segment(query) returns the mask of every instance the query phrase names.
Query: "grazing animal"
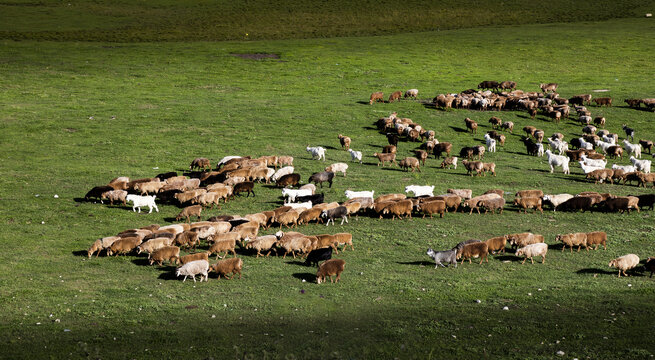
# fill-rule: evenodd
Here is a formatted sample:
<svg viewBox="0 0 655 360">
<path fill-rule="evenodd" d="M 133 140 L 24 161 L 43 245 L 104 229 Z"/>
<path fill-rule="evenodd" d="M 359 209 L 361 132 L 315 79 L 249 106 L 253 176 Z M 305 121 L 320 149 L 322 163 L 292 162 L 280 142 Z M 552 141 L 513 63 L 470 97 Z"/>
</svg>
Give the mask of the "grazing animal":
<svg viewBox="0 0 655 360">
<path fill-rule="evenodd" d="M 190 217 L 193 216 L 197 216 L 199 221 L 201 218 L 202 206 L 200 205 L 194 205 L 186 207 L 177 215 L 178 216 L 174 219 L 177 221 L 185 217 L 187 222 L 190 222 Z"/>
<path fill-rule="evenodd" d="M 489 134 L 485 134 L 484 136 L 485 142 L 486 140 L 487 150 L 489 152 L 496 152 L 496 140 L 492 138 L 491 137 Z"/>
<path fill-rule="evenodd" d="M 655 271 L 655 257 L 649 257 L 646 262 L 644 266 L 646 270 L 650 271 L 651 273 L 649 277 L 651 277 L 652 279 L 653 274 Z"/>
<path fill-rule="evenodd" d="M 639 142 L 639 143 L 650 155 L 654 145 L 653 141 L 640 139 Z"/>
<path fill-rule="evenodd" d="M 250 181 L 245 181 L 239 183 L 234 186 L 233 191 L 233 196 L 239 195 L 240 193 L 245 192 L 247 193 L 247 198 L 252 193 L 253 197 L 255 196 L 254 189 L 254 183 Z"/>
<path fill-rule="evenodd" d="M 326 280 L 325 278 L 329 277 L 331 282 L 339 282 L 342 271 L 343 272 L 345 265 L 345 260 L 341 259 L 331 259 L 326 261 L 319 266 L 316 277 L 317 279 L 317 284 L 320 284 Z M 332 276 L 336 276 L 336 279 L 333 280 Z"/>
<path fill-rule="evenodd" d="M 504 253 L 505 253 L 505 249 L 507 241 L 507 235 L 503 235 L 503 236 L 494 237 L 489 239 L 485 241 L 487 243 L 488 251 L 492 253 L 494 253 L 497 251 Z"/>
<path fill-rule="evenodd" d="M 157 249 L 150 253 L 148 257 L 150 265 L 156 262 L 160 267 L 164 261 L 169 261 L 169 263 L 177 263 L 179 258 L 180 248 L 176 246 L 164 246 Z"/>
<path fill-rule="evenodd" d="M 467 130 L 470 130 L 472 134 L 477 132 L 478 123 L 473 120 L 469 118 L 465 118 L 465 123 Z"/>
<path fill-rule="evenodd" d="M 591 247 L 594 246 L 594 250 L 596 250 L 600 245 L 604 245 L 603 246 L 606 251 L 607 234 L 605 232 L 599 231 L 595 231 L 597 232 L 592 232 L 586 233 L 587 239 L 587 247 Z"/>
<path fill-rule="evenodd" d="M 415 169 L 421 172 L 420 166 L 420 162 L 417 158 L 413 157 L 407 157 L 405 158 L 399 162 L 399 166 L 403 169 L 407 171 L 411 168 L 411 170 L 413 173 Z"/>
<path fill-rule="evenodd" d="M 315 173 L 310 176 L 308 180 L 308 182 L 317 184 L 321 184 L 320 185 L 322 189 L 322 184 L 323 182 L 327 182 L 329 183 L 329 187 L 331 188 L 335 173 L 330 171 L 323 171 L 321 172 Z"/>
<path fill-rule="evenodd" d="M 577 252 L 579 252 L 582 246 L 584 246 L 588 252 L 587 235 L 588 234 L 579 232 L 580 233 L 560 234 L 557 235 L 555 241 L 563 243 L 562 252 L 564 251 L 567 245 L 570 247 L 571 254 L 574 246 L 578 246 Z"/>
<path fill-rule="evenodd" d="M 528 257 L 534 265 L 533 256 L 542 256 L 542 264 L 545 263 L 545 257 L 548 249 L 548 245 L 544 243 L 536 243 L 532 244 L 520 248 L 515 252 L 516 256 L 524 256 L 525 258 L 521 264 L 524 264 Z"/>
<path fill-rule="evenodd" d="M 610 97 L 603 97 L 599 98 L 596 98 L 592 100 L 599 106 L 606 106 L 611 107 L 612 105 L 612 98 Z"/>
<path fill-rule="evenodd" d="M 555 212 L 558 206 L 568 200 L 574 197 L 573 195 L 569 194 L 559 194 L 555 195 L 543 195 L 543 202 L 549 202 L 553 208 L 553 212 Z"/>
<path fill-rule="evenodd" d="M 457 266 L 457 250 L 439 251 L 434 251 L 431 247 L 427 251 L 427 255 L 432 258 L 435 262 L 435 270 L 438 266 L 445 267 L 443 263 L 450 264 L 454 265 L 455 269 Z"/>
<path fill-rule="evenodd" d="M 126 198 L 128 194 L 127 191 L 123 190 L 113 190 L 102 193 L 101 198 L 100 196 L 101 201 L 107 199 L 110 201 L 110 205 L 113 205 L 114 200 L 115 201 L 120 201 L 124 205 L 126 205 Z"/>
<path fill-rule="evenodd" d="M 345 163 L 335 163 L 325 168 L 325 171 L 334 173 L 341 172 L 345 178 L 346 172 L 349 166 Z"/>
<path fill-rule="evenodd" d="M 360 165 L 362 162 L 362 152 L 360 151 L 355 151 L 351 149 L 348 149 L 349 152 L 351 156 L 351 161 L 359 161 Z"/>
<path fill-rule="evenodd" d="M 435 195 L 433 193 L 435 186 L 431 186 L 427 185 L 425 186 L 413 185 L 409 185 L 405 187 L 405 191 L 406 193 L 413 192 L 415 197 L 424 196 L 429 196 L 431 197 Z"/>
<path fill-rule="evenodd" d="M 238 272 L 240 280 L 243 263 L 242 258 L 233 258 L 221 260 L 214 264 L 209 268 L 208 272 L 216 272 L 219 279 L 220 279 L 221 275 L 230 281 Z M 232 275 L 228 278 L 228 273 Z"/>
<path fill-rule="evenodd" d="M 288 174 L 284 175 L 277 180 L 276 182 L 276 186 L 279 187 L 283 187 L 283 188 L 291 186 L 295 186 L 299 183 L 300 179 L 300 174 L 294 173 L 290 174 Z"/>
<path fill-rule="evenodd" d="M 413 202 L 410 200 L 399 200 L 401 201 L 394 202 L 385 207 L 382 211 L 382 214 L 386 214 L 391 213 L 392 215 L 392 220 L 394 220 L 396 216 L 402 219 L 402 216 L 405 215 L 411 218 L 411 215 L 413 207 Z"/>
<path fill-rule="evenodd" d="M 394 91 L 390 96 L 388 100 L 389 103 L 394 102 L 392 101 L 399 100 L 402 96 L 402 92 L 400 91 Z"/>
<path fill-rule="evenodd" d="M 312 157 L 312 159 L 321 160 L 321 157 L 325 162 L 325 154 L 326 150 L 322 147 L 318 146 L 319 147 L 311 147 L 307 146 L 306 149 L 307 152 L 311 153 Z"/>
<path fill-rule="evenodd" d="M 328 260 L 332 258 L 332 251 L 333 251 L 332 247 L 324 247 L 326 248 L 321 248 L 310 251 L 305 262 L 305 266 L 311 266 L 314 264 L 319 267 L 319 262 L 322 261 Z"/>
<path fill-rule="evenodd" d="M 143 196 L 132 194 L 126 196 L 126 202 L 132 202 L 133 204 L 132 208 L 135 213 L 137 208 L 139 214 L 141 207 L 145 206 L 149 206 L 149 213 L 151 213 L 153 208 L 158 212 L 159 212 L 157 205 L 155 204 L 155 200 L 156 196 L 154 195 L 147 196 Z"/>
<path fill-rule="evenodd" d="M 616 268 L 619 270 L 618 275 L 619 279 L 623 271 L 624 276 L 628 276 L 626 271 L 634 268 L 638 265 L 640 260 L 638 256 L 634 254 L 628 254 L 612 260 L 608 263 L 610 268 Z"/>
<path fill-rule="evenodd" d="M 626 139 L 623 142 L 625 148 L 629 155 L 634 155 L 635 158 L 641 158 L 642 147 L 640 143 L 633 144 L 631 143 Z"/>
<path fill-rule="evenodd" d="M 422 218 L 425 218 L 425 215 L 429 214 L 431 219 L 435 213 L 439 214 L 442 219 L 444 216 L 444 214 L 447 210 L 446 206 L 446 202 L 442 200 L 435 200 L 433 201 L 423 202 L 418 205 L 418 210 L 424 214 Z"/>
<path fill-rule="evenodd" d="M 371 105 L 375 102 L 384 102 L 383 97 L 384 96 L 383 92 L 375 92 L 370 95 L 370 97 L 369 104 Z"/>
<path fill-rule="evenodd" d="M 651 172 L 651 160 L 640 160 L 636 159 L 633 155 L 632 157 L 631 155 L 630 160 L 637 170 L 647 174 Z"/>
<path fill-rule="evenodd" d="M 208 281 L 209 264 L 207 260 L 195 260 L 197 261 L 192 261 L 183 265 L 176 270 L 176 276 L 178 277 L 184 275 L 183 283 L 188 276 L 192 276 L 195 284 L 196 280 L 195 275 L 201 275 L 201 282 L 204 275 L 205 281 Z"/>
<path fill-rule="evenodd" d="M 102 204 L 102 195 L 107 192 L 115 190 L 114 189 L 114 188 L 110 186 L 97 186 L 93 188 L 84 196 L 84 199 L 88 201 L 92 198 L 100 199 L 100 200 Z"/>
<path fill-rule="evenodd" d="M 462 264 L 467 258 L 471 264 L 471 259 L 474 258 L 480 257 L 480 265 L 484 259 L 488 263 L 488 247 L 486 242 L 474 242 L 467 244 L 457 250 L 456 259 L 462 259 Z"/>
<path fill-rule="evenodd" d="M 477 175 L 478 176 L 482 176 L 483 164 L 481 161 L 472 161 L 464 160 L 463 159 L 462 164 L 467 171 L 467 175 L 468 174 L 473 177 L 473 173 L 474 171 Z"/>
<path fill-rule="evenodd" d="M 457 169 L 457 165 L 458 157 L 446 157 L 442 162 L 440 166 L 441 168 L 445 168 L 447 165 L 450 170 L 451 166 L 455 168 L 453 169 Z"/>
<path fill-rule="evenodd" d="M 538 197 L 522 197 L 518 198 L 515 198 L 514 205 L 521 207 L 527 215 L 527 209 L 532 208 L 534 209 L 534 213 L 539 210 L 543 214 L 542 202 L 542 198 Z"/>
<path fill-rule="evenodd" d="M 545 93 L 550 91 L 554 92 L 557 90 L 558 86 L 558 84 L 556 83 L 541 83 L 540 86 L 541 90 Z"/>
<path fill-rule="evenodd" d="M 194 170 L 192 169 L 196 168 L 204 170 L 207 169 L 211 169 L 211 164 L 209 159 L 205 158 L 195 158 L 191 163 L 189 170 Z"/>
<path fill-rule="evenodd" d="M 433 149 L 433 152 L 435 156 L 435 159 L 440 158 L 442 153 L 446 153 L 446 156 L 450 156 L 450 154 L 452 150 L 452 144 L 448 142 L 444 142 L 436 144 L 435 145 Z"/>
<path fill-rule="evenodd" d="M 381 162 L 383 167 L 386 161 L 397 165 L 396 160 L 396 154 L 394 153 L 386 153 L 388 154 L 382 153 L 374 153 L 373 156 L 377 157 L 379 162 L 378 161 L 378 166 L 379 166 Z"/>
<path fill-rule="evenodd" d="M 406 91 L 404 95 L 404 98 L 406 98 L 410 97 L 416 99 L 418 95 L 418 89 L 410 89 Z"/>
</svg>

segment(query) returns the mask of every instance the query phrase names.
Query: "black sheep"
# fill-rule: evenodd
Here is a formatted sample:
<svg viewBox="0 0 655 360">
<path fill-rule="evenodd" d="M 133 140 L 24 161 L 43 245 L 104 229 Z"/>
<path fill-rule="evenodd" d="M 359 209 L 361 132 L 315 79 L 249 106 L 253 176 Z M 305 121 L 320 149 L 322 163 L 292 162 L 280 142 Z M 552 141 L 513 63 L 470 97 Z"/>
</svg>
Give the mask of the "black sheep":
<svg viewBox="0 0 655 360">
<path fill-rule="evenodd" d="M 332 250 L 331 246 L 326 248 L 322 248 L 313 250 L 308 254 L 305 264 L 307 266 L 312 266 L 314 263 L 317 267 L 320 261 L 328 260 L 332 258 Z"/>
</svg>

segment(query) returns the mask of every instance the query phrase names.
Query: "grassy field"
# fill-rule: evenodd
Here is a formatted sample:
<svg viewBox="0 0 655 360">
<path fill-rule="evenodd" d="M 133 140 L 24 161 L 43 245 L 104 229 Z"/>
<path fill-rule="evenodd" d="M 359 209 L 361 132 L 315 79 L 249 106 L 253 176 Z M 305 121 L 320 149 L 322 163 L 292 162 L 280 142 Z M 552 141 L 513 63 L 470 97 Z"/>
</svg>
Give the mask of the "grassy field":
<svg viewBox="0 0 655 360">
<path fill-rule="evenodd" d="M 340 284 L 315 285 L 313 270 L 290 258 L 259 258 L 241 253 L 245 266 L 242 280 L 185 283 L 173 278 L 173 267 L 148 267 L 144 256 L 87 259 L 85 251 L 95 238 L 153 223 L 168 224 L 180 209 L 173 205 L 161 204 L 159 213 L 134 214 L 131 209 L 78 200 L 92 187 L 122 175 L 137 178 L 172 170 L 182 172 L 194 157 L 206 156 L 214 162 L 226 155 L 292 155 L 303 180 L 333 161 L 350 161 L 348 153 L 339 149 L 338 133 L 352 137 L 352 148 L 366 153 L 363 165 L 351 163 L 347 178 L 338 177 L 333 187 L 322 189 L 329 201 L 344 201 L 344 189 L 375 190 L 377 194 L 400 192 L 409 184 L 433 184 L 440 193 L 451 187 L 470 188 L 477 194 L 496 187 L 509 192 L 538 187 L 549 193 L 595 190 L 619 195 L 653 193 L 651 189 L 588 182 L 577 165 L 572 165 L 572 175 L 550 174 L 545 159 L 525 155 L 519 131 L 509 136 L 506 146 L 484 158 L 497 164 L 498 177 L 470 178 L 462 170 L 441 170 L 432 158 L 421 173 L 406 173 L 397 168 L 377 168 L 372 154 L 387 142 L 372 123 L 393 111 L 437 132 L 437 138 L 459 147 L 482 143 L 490 115 L 515 122 L 517 130 L 530 123 L 549 134 L 559 130 L 569 139 L 580 134 L 580 126 L 569 119 L 557 125 L 540 116 L 533 120 L 518 112 L 439 111 L 419 100 L 368 106 L 370 92 L 419 88 L 422 101 L 441 93 L 461 91 L 487 79 L 514 80 L 524 90 L 536 91 L 540 82 L 558 82 L 563 97 L 600 90 L 616 99 L 614 108 L 592 108 L 593 115 L 605 115 L 609 130 L 620 134 L 623 122 L 636 129 L 637 138 L 655 139 L 654 113 L 623 107 L 624 97 L 653 97 L 654 24 L 645 18 L 575 24 L 530 25 L 354 38 L 249 42 L 135 43 L 0 41 L 0 138 L 3 145 L 0 185 L 1 246 L 0 281 L 0 350 L 3 358 L 475 358 L 553 358 L 559 350 L 572 359 L 652 359 L 655 281 L 644 274 L 618 279 L 608 260 L 632 252 L 643 258 L 655 255 L 652 210 L 629 214 L 569 213 L 520 214 L 510 205 L 502 215 L 447 214 L 444 219 L 380 220 L 364 216 L 341 226 L 308 225 L 299 229 L 306 234 L 353 232 L 355 251 L 337 255 L 348 262 Z M 428 246 L 447 250 L 459 241 L 525 231 L 543 234 L 551 247 L 545 264 L 521 265 L 511 253 L 490 258 L 489 262 L 436 270 L 425 252 Z M 257 184 L 255 198 L 239 198 L 204 215 L 251 213 L 276 208 L 281 202 L 278 189 Z M 558 233 L 603 230 L 609 235 L 609 249 L 569 254 L 553 242 Z M 327 163 L 312 161 L 304 149 L 309 144 L 327 147 Z M 232 55 L 270 52 L 280 59 L 251 60 Z M 463 132 L 465 116 L 480 122 L 477 136 Z M 402 143 L 399 152 L 407 157 L 418 144 Z"/>
</svg>

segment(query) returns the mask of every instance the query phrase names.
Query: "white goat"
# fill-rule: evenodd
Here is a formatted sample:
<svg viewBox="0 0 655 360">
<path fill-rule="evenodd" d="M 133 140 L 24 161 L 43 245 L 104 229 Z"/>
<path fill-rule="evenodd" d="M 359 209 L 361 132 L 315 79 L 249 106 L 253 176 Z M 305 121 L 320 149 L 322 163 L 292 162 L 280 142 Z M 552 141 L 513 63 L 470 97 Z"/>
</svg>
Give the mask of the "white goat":
<svg viewBox="0 0 655 360">
<path fill-rule="evenodd" d="M 275 182 L 285 175 L 291 174 L 295 171 L 293 166 L 286 166 L 282 168 L 281 168 L 275 172 L 273 176 L 270 177 L 271 181 Z"/>
<path fill-rule="evenodd" d="M 641 144 L 638 143 L 634 144 L 631 143 L 626 139 L 622 141 L 626 150 L 630 155 L 634 154 L 635 158 L 641 158 L 641 154 L 642 150 Z"/>
<path fill-rule="evenodd" d="M 351 149 L 348 150 L 351 156 L 351 161 L 359 161 L 360 165 L 362 162 L 362 152 L 360 151 L 355 151 Z"/>
<path fill-rule="evenodd" d="M 490 152 L 496 152 L 496 140 L 492 138 L 491 137 L 489 134 L 485 134 L 484 137 L 485 141 L 486 139 L 487 151 Z"/>
<path fill-rule="evenodd" d="M 217 165 L 217 167 L 219 167 L 224 164 L 228 161 L 234 159 L 241 158 L 241 156 L 226 156 L 220 160 Z"/>
<path fill-rule="evenodd" d="M 537 156 L 541 156 L 540 157 L 544 155 L 544 147 L 542 143 L 538 143 L 536 144 L 537 148 Z"/>
<path fill-rule="evenodd" d="M 317 147 L 312 147 L 306 146 L 306 151 L 312 154 L 312 159 L 317 158 L 315 159 L 319 160 L 322 158 L 324 162 L 325 160 L 325 150 L 324 148 L 319 146 Z"/>
<path fill-rule="evenodd" d="M 651 171 L 651 160 L 640 160 L 636 159 L 633 155 L 632 157 L 631 155 L 630 160 L 637 170 L 641 171 L 645 173 L 650 173 Z"/>
<path fill-rule="evenodd" d="M 289 203 L 290 202 L 295 202 L 296 197 L 301 196 L 308 196 L 313 195 L 311 189 L 302 189 L 304 190 L 296 189 L 289 189 L 285 188 L 283 189 L 282 190 L 282 195 L 285 199 L 285 204 Z"/>
<path fill-rule="evenodd" d="M 346 190 L 345 192 L 345 196 L 349 199 L 357 198 L 360 197 L 369 198 L 373 198 L 374 196 L 374 190 L 370 191 L 356 191 Z"/>
<path fill-rule="evenodd" d="M 612 135 L 611 137 L 608 133 L 608 135 L 603 135 L 602 138 L 603 141 L 609 143 L 613 145 L 616 145 L 616 138 L 617 137 L 613 136 L 617 134 Z"/>
<path fill-rule="evenodd" d="M 406 193 L 410 192 L 414 193 L 416 197 L 421 196 L 428 196 L 433 197 L 434 195 L 433 193 L 435 186 L 428 186 L 410 185 L 405 187 L 405 191 Z"/>
<path fill-rule="evenodd" d="M 578 161 L 585 175 L 588 174 L 593 171 L 596 170 L 604 169 L 604 167 L 593 166 L 591 165 L 586 165 L 584 161 L 580 160 L 582 161 Z"/>
<path fill-rule="evenodd" d="M 585 155 L 587 154 L 581 154 L 580 158 L 585 164 L 585 165 L 598 167 L 605 168 L 607 164 L 607 160 L 595 159 L 590 159 Z"/>
<path fill-rule="evenodd" d="M 579 138 L 580 143 L 580 147 L 581 149 L 592 150 L 594 149 L 594 144 L 586 141 L 581 137 L 582 138 Z"/>
<path fill-rule="evenodd" d="M 129 194 L 126 198 L 126 202 L 133 202 L 133 211 L 137 212 L 136 211 L 137 207 L 140 214 L 140 209 L 144 206 L 149 206 L 149 213 L 151 213 L 154 208 L 158 213 L 159 211 L 157 206 L 155 203 L 155 195 L 147 196 L 142 196 L 133 194 Z"/>
<path fill-rule="evenodd" d="M 613 164 L 612 167 L 612 169 L 616 170 L 618 169 L 622 170 L 626 173 L 634 172 L 637 170 L 635 166 L 630 165 L 620 166 L 622 165 Z"/>
<path fill-rule="evenodd" d="M 550 149 L 545 151 L 546 156 L 547 156 L 550 167 L 550 172 L 553 173 L 555 166 L 561 166 L 564 174 L 570 174 L 569 163 L 570 159 L 566 156 L 558 155 L 553 154 Z"/>
</svg>

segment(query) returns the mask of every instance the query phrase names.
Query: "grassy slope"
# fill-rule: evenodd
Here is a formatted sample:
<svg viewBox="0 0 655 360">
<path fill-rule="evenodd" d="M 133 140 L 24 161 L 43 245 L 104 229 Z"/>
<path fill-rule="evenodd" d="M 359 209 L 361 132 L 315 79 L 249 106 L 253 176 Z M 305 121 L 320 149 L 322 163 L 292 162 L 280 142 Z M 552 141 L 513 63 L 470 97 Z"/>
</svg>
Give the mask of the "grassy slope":
<svg viewBox="0 0 655 360">
<path fill-rule="evenodd" d="M 376 35 L 514 24 L 597 21 L 615 18 L 641 17 L 652 9 L 647 2 L 634 0 L 622 1 L 575 1 L 555 0 L 538 4 L 526 0 L 506 2 L 484 1 L 463 4 L 459 1 L 431 1 L 413 0 L 400 2 L 387 0 L 365 1 L 314 1 L 310 2 L 284 1 L 173 1 L 169 0 L 141 1 L 86 1 L 82 2 L 18 0 L 0 3 L 0 38 L 19 40 L 118 41 L 151 41 L 280 39 Z"/>
<path fill-rule="evenodd" d="M 592 189 L 620 194 L 652 192 L 632 186 L 594 185 L 584 181 L 576 165 L 572 177 L 548 173 L 545 160 L 526 156 L 517 134 L 509 137 L 505 148 L 486 158 L 497 162 L 498 178 L 468 178 L 461 170 L 441 171 L 433 159 L 420 175 L 375 167 L 371 154 L 387 141 L 370 125 L 379 117 L 396 110 L 459 146 L 481 143 L 490 113 L 439 111 L 412 101 L 371 106 L 361 104 L 372 91 L 418 88 L 424 100 L 442 92 L 466 89 L 485 79 L 513 79 L 525 90 L 535 90 L 540 81 L 557 81 L 564 96 L 607 88 L 615 99 L 652 96 L 653 23 L 645 20 L 621 20 L 597 23 L 509 27 L 483 33 L 478 29 L 384 37 L 258 42 L 139 44 L 0 42 L 1 132 L 4 154 L 0 169 L 0 213 L 5 225 L 0 240 L 4 254 L 13 254 L 1 263 L 0 297 L 5 305 L 0 321 L 2 355 L 13 358 L 27 352 L 56 357 L 140 357 L 264 357 L 266 353 L 300 358 L 396 356 L 402 358 L 491 356 L 549 358 L 560 349 L 577 358 L 642 358 L 655 352 L 655 343 L 645 335 L 655 316 L 653 279 L 638 277 L 618 280 L 607 267 L 608 259 L 631 252 L 643 257 L 654 254 L 652 214 L 569 214 L 521 215 L 510 209 L 501 216 L 450 214 L 444 219 L 392 221 L 361 218 L 344 227 L 306 226 L 304 233 L 352 231 L 357 251 L 341 254 L 348 264 L 340 285 L 311 285 L 313 271 L 288 260 L 245 257 L 244 279 L 195 284 L 171 281 L 171 269 L 147 267 L 140 257 L 86 259 L 76 255 L 97 237 L 154 222 L 165 223 L 180 210 L 163 204 L 159 214 L 137 215 L 125 209 L 74 201 L 91 187 L 120 175 L 143 177 L 170 170 L 182 171 L 193 156 L 208 156 L 214 161 L 229 154 L 289 154 L 296 157 L 296 168 L 305 178 L 325 165 L 310 160 L 303 149 L 308 143 L 327 146 L 329 161 L 349 161 L 349 154 L 336 150 L 338 132 L 352 136 L 354 148 L 368 155 L 363 166 L 351 164 L 349 175 L 324 192 L 329 200 L 343 200 L 343 189 L 375 189 L 377 193 L 399 192 L 410 183 L 435 184 L 439 193 L 449 187 L 470 187 L 477 193 L 494 187 L 510 191 L 541 187 L 547 192 L 576 192 Z M 489 264 L 434 270 L 424 253 L 428 245 L 443 249 L 463 240 L 529 230 L 546 235 L 549 244 L 559 232 L 606 230 L 610 238 L 609 250 L 570 255 L 552 247 L 546 265 L 520 266 L 511 255 L 490 260 Z M 641 137 L 653 139 L 653 114 L 617 106 L 591 112 L 607 116 L 610 131 L 620 133 L 620 124 L 628 122 Z M 276 207 L 278 190 L 257 186 L 257 199 L 239 199 L 209 213 L 248 213 Z M 570 138 L 581 128 L 568 120 L 557 126 L 540 118 L 533 121 L 518 113 L 501 113 L 520 127 L 531 123 L 551 134 L 557 129 Z M 275 52 L 281 60 L 248 61 L 229 53 Z M 481 122 L 480 134 L 473 137 L 460 131 L 466 115 Z M 575 39 L 584 33 L 586 42 L 563 47 L 558 39 Z M 408 155 L 414 144 L 402 143 L 399 151 Z"/>
</svg>

